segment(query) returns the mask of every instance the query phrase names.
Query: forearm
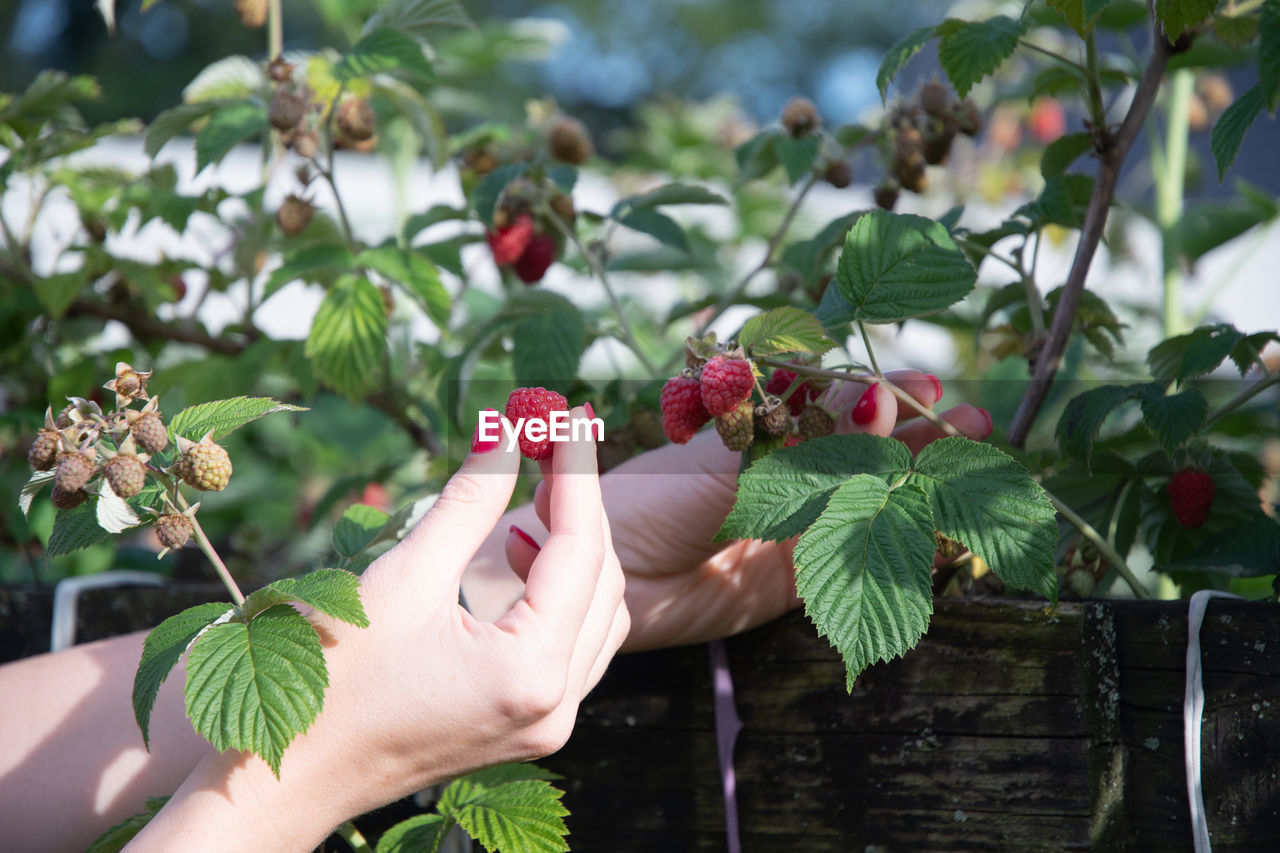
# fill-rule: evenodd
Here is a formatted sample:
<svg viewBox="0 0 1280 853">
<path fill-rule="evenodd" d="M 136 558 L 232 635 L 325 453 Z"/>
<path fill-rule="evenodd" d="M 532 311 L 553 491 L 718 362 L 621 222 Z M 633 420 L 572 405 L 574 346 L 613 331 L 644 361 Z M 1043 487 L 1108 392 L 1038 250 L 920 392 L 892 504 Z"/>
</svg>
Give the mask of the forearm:
<svg viewBox="0 0 1280 853">
<path fill-rule="evenodd" d="M 136 633 L 0 666 L 0 826 L 4 826 L 6 849 L 83 850 L 101 831 L 143 809 L 145 797 L 171 794 L 211 748 L 192 729 L 186 719 L 182 696 L 183 669 L 175 669 L 159 694 L 151 720 L 151 753 L 146 750 L 133 715 L 130 695 L 145 633 Z"/>
</svg>

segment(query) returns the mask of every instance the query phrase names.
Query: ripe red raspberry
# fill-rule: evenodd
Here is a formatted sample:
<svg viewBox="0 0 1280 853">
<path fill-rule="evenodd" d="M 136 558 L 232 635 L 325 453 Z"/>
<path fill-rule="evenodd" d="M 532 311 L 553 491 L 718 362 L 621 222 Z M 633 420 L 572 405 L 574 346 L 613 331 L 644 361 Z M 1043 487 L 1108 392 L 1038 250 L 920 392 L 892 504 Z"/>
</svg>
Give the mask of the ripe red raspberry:
<svg viewBox="0 0 1280 853">
<path fill-rule="evenodd" d="M 524 252 L 515 263 L 514 270 L 518 278 L 526 284 L 532 284 L 541 280 L 556 257 L 556 244 L 554 238 L 549 234 L 535 233 Z"/>
<path fill-rule="evenodd" d="M 534 236 L 534 225 L 532 217 L 527 214 L 522 214 L 511 224 L 486 233 L 486 239 L 493 254 L 495 263 L 499 266 L 511 266 L 519 260 L 529 246 Z"/>
<path fill-rule="evenodd" d="M 157 411 L 143 412 L 131 419 L 130 430 L 135 442 L 139 448 L 148 453 L 159 453 L 167 447 L 169 439 L 166 430 Z"/>
<path fill-rule="evenodd" d="M 782 447 L 789 448 L 798 445 L 802 440 L 798 435 L 793 433 L 787 436 Z"/>
<path fill-rule="evenodd" d="M 661 392 L 660 401 L 663 431 L 670 441 L 677 444 L 686 444 L 711 417 L 702 404 L 701 386 L 698 380 L 682 375 L 678 375 L 667 380 Z"/>
<path fill-rule="evenodd" d="M 552 412 L 569 410 L 569 404 L 564 396 L 554 391 L 541 387 L 515 389 L 508 398 L 505 409 L 505 416 L 518 430 L 518 439 L 521 455 L 533 460 L 549 459 L 554 449 L 549 436 Z M 536 420 L 545 425 L 547 436 L 535 441 L 527 436 L 525 425 L 520 423 L 521 419 L 528 423 Z"/>
<path fill-rule="evenodd" d="M 87 493 L 80 489 L 70 490 L 64 489 L 59 487 L 55 484 L 51 494 L 51 500 L 55 508 L 61 510 L 70 510 L 75 508 L 82 504 L 88 497 Z"/>
<path fill-rule="evenodd" d="M 818 396 L 818 391 L 811 386 L 807 381 L 799 385 L 787 400 L 788 407 L 793 416 L 799 416 L 804 409 L 806 404 Z M 777 368 L 765 386 L 766 393 L 778 396 L 782 396 L 796 378 L 796 373 L 782 368 Z"/>
<path fill-rule="evenodd" d="M 42 427 L 37 434 L 28 452 L 28 462 L 35 471 L 46 471 L 50 469 L 56 464 L 59 447 L 59 435 L 57 431 Z"/>
<path fill-rule="evenodd" d="M 163 546 L 167 549 L 180 549 L 187 543 L 193 531 L 193 524 L 187 516 L 175 513 L 159 515 L 155 522 L 154 528 L 157 536 Z"/>
<path fill-rule="evenodd" d="M 754 439 L 754 407 L 749 399 L 742 401 L 731 411 L 716 418 L 716 429 L 725 447 L 731 451 L 740 452 L 750 447 Z"/>
<path fill-rule="evenodd" d="M 743 359 L 733 359 L 722 356 L 715 356 L 702 368 L 701 379 L 701 394 L 704 407 L 710 415 L 718 417 L 734 410 L 741 402 L 749 397 L 754 384 L 754 380 L 751 363 Z"/>
<path fill-rule="evenodd" d="M 117 496 L 124 498 L 131 497 L 139 493 L 145 484 L 146 476 L 145 466 L 135 454 L 119 453 L 104 464 L 102 474 Z"/>
<path fill-rule="evenodd" d="M 835 427 L 835 420 L 831 413 L 823 406 L 814 404 L 806 407 L 801 413 L 798 423 L 798 432 L 802 441 L 833 434 Z"/>
<path fill-rule="evenodd" d="M 1207 472 L 1191 469 L 1185 469 L 1175 474 L 1168 483 L 1167 492 L 1172 510 L 1179 523 L 1186 528 L 1200 527 L 1207 519 L 1215 497 L 1216 487 L 1213 479 Z"/>
<path fill-rule="evenodd" d="M 72 492 L 82 489 L 86 485 L 95 472 L 96 464 L 95 456 L 91 453 L 73 451 L 60 454 L 57 461 L 54 484 L 56 488 L 66 492 Z"/>
<path fill-rule="evenodd" d="M 188 448 L 179 459 L 176 466 L 176 472 L 179 477 L 193 487 L 202 491 L 220 491 L 225 489 L 233 472 L 232 464 L 225 449 L 214 443 L 208 436 Z"/>
</svg>

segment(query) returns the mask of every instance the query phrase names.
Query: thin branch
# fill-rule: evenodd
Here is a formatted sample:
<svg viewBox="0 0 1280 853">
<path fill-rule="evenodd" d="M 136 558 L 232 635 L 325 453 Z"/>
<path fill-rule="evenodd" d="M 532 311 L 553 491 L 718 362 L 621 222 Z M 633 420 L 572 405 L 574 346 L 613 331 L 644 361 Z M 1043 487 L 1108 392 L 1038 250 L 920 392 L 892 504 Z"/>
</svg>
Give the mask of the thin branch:
<svg viewBox="0 0 1280 853">
<path fill-rule="evenodd" d="M 223 561 L 214 548 L 204 531 L 198 519 L 193 514 L 190 519 L 198 546 L 214 566 L 216 572 L 233 599 L 234 604 L 238 606 L 244 603 L 245 597 Z M 181 506 L 184 510 L 188 508 L 185 499 L 180 499 Z"/>
<path fill-rule="evenodd" d="M 1019 39 L 1019 45 L 1026 48 L 1042 54 L 1079 72 L 1087 78 L 1089 74 L 1089 70 L 1086 66 L 1050 49 L 1045 48 L 1023 39 Z"/>
<path fill-rule="evenodd" d="M 1120 170 L 1153 104 L 1173 48 L 1157 27 L 1153 26 L 1151 58 L 1134 94 L 1132 103 L 1119 130 L 1112 137 L 1105 128 L 1097 129 L 1101 141 L 1100 164 L 1076 252 L 1044 346 L 1037 359 L 1031 383 L 1010 426 L 1009 439 L 1013 447 L 1023 448 L 1031 429 L 1050 392 L 1073 326 L 1088 272 L 1102 236 Z"/>
<path fill-rule="evenodd" d="M 1267 375 L 1226 403 L 1211 412 L 1206 418 L 1203 429 L 1207 429 L 1219 420 L 1224 417 L 1268 388 L 1280 382 L 1280 375 Z"/>
<path fill-rule="evenodd" d="M 1124 559 L 1106 539 L 1091 525 L 1067 505 L 1051 493 L 1044 490 L 1057 511 L 1061 514 L 1087 539 L 1096 547 L 1102 556 L 1121 576 L 1139 599 L 1148 599 L 1152 596 L 1140 583 Z"/>
</svg>

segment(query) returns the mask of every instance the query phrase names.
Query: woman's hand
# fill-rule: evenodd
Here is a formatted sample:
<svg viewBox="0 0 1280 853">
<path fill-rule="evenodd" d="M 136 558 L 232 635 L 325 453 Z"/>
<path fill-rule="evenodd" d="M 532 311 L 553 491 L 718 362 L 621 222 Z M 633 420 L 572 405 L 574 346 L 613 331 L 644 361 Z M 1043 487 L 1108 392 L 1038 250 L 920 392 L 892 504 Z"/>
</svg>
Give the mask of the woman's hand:
<svg viewBox="0 0 1280 853">
<path fill-rule="evenodd" d="M 613 526 L 615 544 L 626 578 L 626 601 L 634 625 L 623 650 L 636 650 L 700 642 L 737 633 L 767 622 L 800 605 L 795 593 L 792 542 L 777 543 L 746 540 L 724 543 L 711 542 L 735 500 L 740 455 L 724 449 L 714 431 L 704 431 L 686 445 L 669 445 L 636 457 L 601 477 L 605 505 Z M 836 432 L 894 435 L 915 452 L 945 433 L 898 400 L 887 387 L 845 382 L 832 387 L 826 400 L 837 416 Z M 466 581 L 467 598 L 485 612 L 509 600 L 518 586 L 506 566 L 522 567 L 537 554 L 536 547 L 514 531 L 502 543 L 506 559 L 499 555 L 497 538 L 491 539 Z M 930 409 L 941 397 L 938 379 L 914 370 L 891 372 L 887 378 Z M 970 438 L 985 438 L 992 430 L 987 412 L 965 403 L 940 415 Z M 512 511 L 504 520 L 539 540 L 546 515 L 545 495 L 540 486 L 533 506 Z"/>
<path fill-rule="evenodd" d="M 472 454 L 413 533 L 369 567 L 361 578 L 361 594 L 371 625 L 363 630 L 314 613 L 310 617 L 321 633 L 331 676 L 324 707 L 312 726 L 286 749 L 278 781 L 261 759 L 240 753 L 212 754 L 201 763 L 130 849 L 236 849 L 311 850 L 340 822 L 425 787 L 487 765 L 539 757 L 557 750 L 569 736 L 581 698 L 595 683 L 628 632 L 628 615 L 622 600 L 623 578 L 602 504 L 593 443 L 582 441 L 557 444 L 545 501 L 550 530 L 541 552 L 518 568 L 525 582 L 521 597 L 494 621 L 480 621 L 457 605 L 461 574 L 508 505 L 519 462 L 518 455 L 498 449 Z"/>
</svg>

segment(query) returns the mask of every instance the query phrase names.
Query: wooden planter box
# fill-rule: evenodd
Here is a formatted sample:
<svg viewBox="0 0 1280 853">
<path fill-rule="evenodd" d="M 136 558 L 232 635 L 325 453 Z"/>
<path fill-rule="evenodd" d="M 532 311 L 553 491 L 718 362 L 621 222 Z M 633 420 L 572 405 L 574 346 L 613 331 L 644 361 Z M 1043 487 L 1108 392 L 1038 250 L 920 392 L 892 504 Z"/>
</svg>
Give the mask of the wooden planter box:
<svg viewBox="0 0 1280 853">
<path fill-rule="evenodd" d="M 738 739 L 735 764 L 743 851 L 755 851 L 972 850 L 1093 849 L 1190 850 L 1192 845 L 1183 763 L 1182 716 L 1186 646 L 1186 603 L 1066 602 L 1054 610 L 1026 600 L 965 601 L 939 599 L 928 636 L 905 658 L 869 669 L 847 695 L 841 661 L 799 613 L 726 642 L 743 729 Z M 621 656 L 582 707 L 574 737 L 560 753 L 539 763 L 564 774 L 573 849 L 625 853 L 726 850 L 707 646 Z M 1280 836 L 1280 607 L 1215 599 L 1202 628 L 1205 696 L 1202 782 L 1214 850 L 1271 850 Z M 220 597 L 218 587 L 86 591 L 80 603 L 78 639 L 89 639 L 146 626 L 187 605 Z M 0 660 L 37 652 L 48 631 L 48 590 L 0 589 Z"/>
</svg>

